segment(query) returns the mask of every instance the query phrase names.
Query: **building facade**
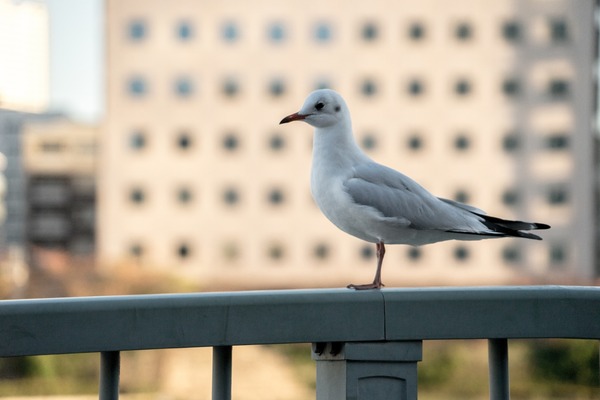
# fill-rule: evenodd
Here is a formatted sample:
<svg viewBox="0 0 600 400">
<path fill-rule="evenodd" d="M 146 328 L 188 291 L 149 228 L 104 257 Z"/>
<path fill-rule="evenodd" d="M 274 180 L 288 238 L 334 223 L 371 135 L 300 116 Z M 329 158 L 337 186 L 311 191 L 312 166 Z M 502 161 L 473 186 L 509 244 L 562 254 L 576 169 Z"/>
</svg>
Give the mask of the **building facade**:
<svg viewBox="0 0 600 400">
<path fill-rule="evenodd" d="M 333 285 L 371 279 L 375 268 L 374 247 L 340 232 L 322 216 L 310 197 L 311 127 L 301 125 L 278 127 L 278 120 L 299 108 L 307 94 L 318 87 L 332 87 L 344 95 L 352 112 L 356 139 L 373 159 L 406 173 L 437 195 L 469 203 L 501 217 L 540 221 L 552 225 L 543 242 L 507 239 L 465 243 L 449 242 L 418 248 L 390 247 L 384 267 L 384 280 L 388 285 L 417 284 L 590 281 L 595 275 L 595 172 L 593 146 L 595 36 L 594 1 L 573 2 L 562 0 L 482 1 L 318 2 L 294 1 L 222 2 L 107 1 L 107 116 L 103 132 L 99 187 L 99 259 L 105 267 L 161 268 L 205 282 L 269 287 Z"/>
</svg>

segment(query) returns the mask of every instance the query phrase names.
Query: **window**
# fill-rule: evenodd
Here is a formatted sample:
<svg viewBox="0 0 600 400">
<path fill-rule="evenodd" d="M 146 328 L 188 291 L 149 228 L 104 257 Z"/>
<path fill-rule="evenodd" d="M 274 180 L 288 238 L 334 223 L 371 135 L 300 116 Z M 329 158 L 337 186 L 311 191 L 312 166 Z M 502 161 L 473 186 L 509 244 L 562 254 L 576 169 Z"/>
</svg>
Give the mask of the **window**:
<svg viewBox="0 0 600 400">
<path fill-rule="evenodd" d="M 472 86 L 470 82 L 466 79 L 464 78 L 460 78 L 455 82 L 454 89 L 455 93 L 459 96 L 465 96 L 469 94 L 472 90 Z"/>
<path fill-rule="evenodd" d="M 466 246 L 460 245 L 454 248 L 454 258 L 459 261 L 466 261 L 470 256 L 470 252 L 469 250 Z"/>
<path fill-rule="evenodd" d="M 420 150 L 423 146 L 423 140 L 419 134 L 412 134 L 408 139 L 408 140 L 407 144 L 410 150 L 416 151 Z"/>
<path fill-rule="evenodd" d="M 59 153 L 64 151 L 66 147 L 67 147 L 65 143 L 58 141 L 44 141 L 40 143 L 40 148 L 42 152 L 47 153 Z"/>
<path fill-rule="evenodd" d="M 425 28 L 423 24 L 419 22 L 414 22 L 409 26 L 408 31 L 408 35 L 412 40 L 417 41 L 421 40 L 425 38 L 426 32 Z"/>
<path fill-rule="evenodd" d="M 550 265 L 554 267 L 559 266 L 565 263 L 567 258 L 567 250 L 564 245 L 556 243 L 550 245 L 549 250 L 549 257 Z"/>
<path fill-rule="evenodd" d="M 274 206 L 278 206 L 284 203 L 285 199 L 285 198 L 284 194 L 282 190 L 277 188 L 275 188 L 270 190 L 267 197 L 270 204 Z"/>
<path fill-rule="evenodd" d="M 454 200 L 461 203 L 468 203 L 470 198 L 470 196 L 468 192 L 464 190 L 457 190 L 454 195 Z"/>
<path fill-rule="evenodd" d="M 554 150 L 563 150 L 568 148 L 570 144 L 570 140 L 569 136 L 565 133 L 556 133 L 545 138 L 545 145 L 547 149 Z"/>
<path fill-rule="evenodd" d="M 454 34 L 457 39 L 462 41 L 466 41 L 472 38 L 473 36 L 473 29 L 470 23 L 466 22 L 459 22 L 461 23 L 457 23 L 454 29 Z"/>
<path fill-rule="evenodd" d="M 376 40 L 378 36 L 378 29 L 377 25 L 373 22 L 368 22 L 363 25 L 361 32 L 361 36 L 363 40 L 368 42 Z"/>
<path fill-rule="evenodd" d="M 360 255 L 363 260 L 369 260 L 373 258 L 375 254 L 374 253 L 373 246 L 368 244 L 364 244 L 360 249 Z"/>
<path fill-rule="evenodd" d="M 179 132 L 176 138 L 176 144 L 179 149 L 184 150 L 188 150 L 192 147 L 193 143 L 193 141 L 192 137 L 190 133 L 185 131 Z"/>
<path fill-rule="evenodd" d="M 231 97 L 235 97 L 238 94 L 240 90 L 239 85 L 236 79 L 232 78 L 227 78 L 224 82 L 222 88 L 223 93 L 228 97 L 233 98 Z"/>
<path fill-rule="evenodd" d="M 522 38 L 522 28 L 519 22 L 515 21 L 508 21 L 503 24 L 502 29 L 502 34 L 506 41 L 510 42 L 515 43 L 519 42 Z"/>
<path fill-rule="evenodd" d="M 132 243 L 129 247 L 129 252 L 130 256 L 137 258 L 141 258 L 144 255 L 145 251 L 144 246 L 139 243 L 135 242 L 137 243 Z"/>
<path fill-rule="evenodd" d="M 463 133 L 459 133 L 456 137 L 454 141 L 454 146 L 456 150 L 462 151 L 467 150 L 470 146 L 471 145 L 469 137 L 465 134 Z"/>
<path fill-rule="evenodd" d="M 283 80 L 281 79 L 274 79 L 270 82 L 269 87 L 269 93 L 274 97 L 278 97 L 284 94 L 285 90 L 285 84 Z"/>
<path fill-rule="evenodd" d="M 239 140 L 236 134 L 234 133 L 229 133 L 224 136 L 222 141 L 222 145 L 224 149 L 230 152 L 232 152 L 238 149 L 240 145 Z"/>
<path fill-rule="evenodd" d="M 554 205 L 562 205 L 567 203 L 569 199 L 568 190 L 564 187 L 559 185 L 554 187 L 549 188 L 547 192 L 547 200 L 549 204 Z"/>
<path fill-rule="evenodd" d="M 224 23 L 223 27 L 222 28 L 222 38 L 227 42 L 233 43 L 239 39 L 240 35 L 239 29 L 236 23 L 231 21 Z"/>
<path fill-rule="evenodd" d="M 521 91 L 521 82 L 516 78 L 507 78 L 502 84 L 502 90 L 505 95 L 511 97 L 515 97 L 519 95 Z"/>
<path fill-rule="evenodd" d="M 329 42 L 332 38 L 332 30 L 329 24 L 325 22 L 320 22 L 315 25 L 314 32 L 314 38 L 315 38 L 317 42 L 326 43 L 324 42 Z"/>
<path fill-rule="evenodd" d="M 140 76 L 135 76 L 130 78 L 127 85 L 129 93 L 134 97 L 141 97 L 146 94 L 148 90 L 146 82 L 144 78 Z"/>
<path fill-rule="evenodd" d="M 421 258 L 422 256 L 422 252 L 421 248 L 417 247 L 412 247 L 412 246 L 408 248 L 407 253 L 407 257 L 411 260 L 415 261 Z"/>
<path fill-rule="evenodd" d="M 513 206 L 519 203 L 520 197 L 519 191 L 516 189 L 506 189 L 502 195 L 502 201 L 505 205 L 509 206 Z"/>
<path fill-rule="evenodd" d="M 313 255 L 316 259 L 320 260 L 324 260 L 328 258 L 330 254 L 330 250 L 328 245 L 324 243 L 320 243 L 316 245 L 315 245 L 313 249 Z"/>
<path fill-rule="evenodd" d="M 285 251 L 284 246 L 278 243 L 274 243 L 270 245 L 269 245 L 267 249 L 267 254 L 270 259 L 274 261 L 279 261 L 283 259 L 285 255 Z"/>
<path fill-rule="evenodd" d="M 225 190 L 223 194 L 223 200 L 225 204 L 229 206 L 233 206 L 239 203 L 240 199 L 240 195 L 236 188 L 230 187 Z"/>
<path fill-rule="evenodd" d="M 566 20 L 562 18 L 554 18 L 549 20 L 549 28 L 550 38 L 552 42 L 556 44 L 560 44 L 568 41 L 569 37 L 569 32 L 568 25 Z"/>
<path fill-rule="evenodd" d="M 143 189 L 138 187 L 137 187 L 130 189 L 129 198 L 130 202 L 134 204 L 139 205 L 143 204 L 146 200 L 146 195 Z"/>
<path fill-rule="evenodd" d="M 570 85 L 568 81 L 564 79 L 558 78 L 553 78 L 548 83 L 548 93 L 552 98 L 557 99 L 561 99 L 567 97 L 570 93 Z"/>
<path fill-rule="evenodd" d="M 521 142 L 520 135 L 516 132 L 510 132 L 505 135 L 502 141 L 502 145 L 504 150 L 509 153 L 514 152 L 520 148 Z"/>
<path fill-rule="evenodd" d="M 377 140 L 376 135 L 375 135 L 371 133 L 367 133 L 362 137 L 361 142 L 362 147 L 366 150 L 374 150 L 377 146 Z"/>
<path fill-rule="evenodd" d="M 238 259 L 240 255 L 240 250 L 238 245 L 234 242 L 227 242 L 223 247 L 223 254 L 224 258 L 228 261 L 234 261 Z"/>
<path fill-rule="evenodd" d="M 176 29 L 176 34 L 178 38 L 182 41 L 188 41 L 192 39 L 194 34 L 194 32 L 192 23 L 188 21 L 182 20 L 177 24 Z"/>
<path fill-rule="evenodd" d="M 128 27 L 128 36 L 131 40 L 136 41 L 140 41 L 144 39 L 148 34 L 148 30 L 145 22 L 141 19 L 136 19 L 129 22 Z"/>
<path fill-rule="evenodd" d="M 365 97 L 369 97 L 374 96 L 377 92 L 377 87 L 374 81 L 370 79 L 365 79 L 361 84 L 361 92 Z"/>
<path fill-rule="evenodd" d="M 315 84 L 314 88 L 316 89 L 314 90 L 331 88 L 333 87 L 328 79 L 319 79 Z"/>
<path fill-rule="evenodd" d="M 285 40 L 286 36 L 286 33 L 285 28 L 283 24 L 278 22 L 275 22 L 270 25 L 268 29 L 268 36 L 271 41 L 275 43 L 279 43 Z"/>
<path fill-rule="evenodd" d="M 180 77 L 175 80 L 174 87 L 175 92 L 179 97 L 184 98 L 190 97 L 193 93 L 194 89 L 192 81 L 189 77 Z"/>
<path fill-rule="evenodd" d="M 176 251 L 177 256 L 182 260 L 190 258 L 192 253 L 191 247 L 188 243 L 182 243 L 177 246 Z"/>
<path fill-rule="evenodd" d="M 502 257 L 504 261 L 511 264 L 515 264 L 521 261 L 522 259 L 522 253 L 520 248 L 515 246 L 510 245 L 512 246 L 506 246 L 502 251 Z"/>
<path fill-rule="evenodd" d="M 408 83 L 407 90 L 408 94 L 414 97 L 415 97 L 419 96 L 423 94 L 425 90 L 424 85 L 420 79 L 416 78 L 414 78 Z"/>
<path fill-rule="evenodd" d="M 192 202 L 193 198 L 192 190 L 184 186 L 184 187 L 180 187 L 177 191 L 176 197 L 179 204 L 186 205 Z"/>
<path fill-rule="evenodd" d="M 147 139 L 145 133 L 142 131 L 135 131 L 130 134 L 129 139 L 129 147 L 133 150 L 137 150 L 137 151 L 141 150 L 145 148 L 147 144 Z"/>
<path fill-rule="evenodd" d="M 281 151 L 285 146 L 285 140 L 283 136 L 277 133 L 274 134 L 270 136 L 268 143 L 270 149 L 275 152 Z"/>
</svg>

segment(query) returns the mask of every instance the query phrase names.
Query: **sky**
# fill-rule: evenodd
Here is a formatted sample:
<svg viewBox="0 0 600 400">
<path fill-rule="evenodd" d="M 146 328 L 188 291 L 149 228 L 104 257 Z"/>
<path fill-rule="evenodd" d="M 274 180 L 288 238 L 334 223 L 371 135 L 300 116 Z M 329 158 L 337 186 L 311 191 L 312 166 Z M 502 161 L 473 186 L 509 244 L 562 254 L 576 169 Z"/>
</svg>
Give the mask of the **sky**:
<svg viewBox="0 0 600 400">
<path fill-rule="evenodd" d="M 78 121 L 90 123 L 97 123 L 102 119 L 104 111 L 104 13 L 104 0 L 45 0 L 48 6 L 50 21 L 50 107 L 51 111 L 61 111 Z"/>
</svg>

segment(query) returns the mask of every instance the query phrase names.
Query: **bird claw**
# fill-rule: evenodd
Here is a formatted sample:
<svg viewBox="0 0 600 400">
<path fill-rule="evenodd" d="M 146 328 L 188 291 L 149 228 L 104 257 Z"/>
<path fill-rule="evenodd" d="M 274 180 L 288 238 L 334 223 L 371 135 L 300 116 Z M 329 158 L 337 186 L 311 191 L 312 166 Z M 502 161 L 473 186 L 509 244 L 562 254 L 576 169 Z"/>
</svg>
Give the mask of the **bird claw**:
<svg viewBox="0 0 600 400">
<path fill-rule="evenodd" d="M 346 288 L 357 290 L 367 290 L 380 289 L 384 286 L 385 286 L 383 283 L 379 282 L 372 282 L 374 283 L 355 285 L 357 284 L 349 284 Z"/>
</svg>

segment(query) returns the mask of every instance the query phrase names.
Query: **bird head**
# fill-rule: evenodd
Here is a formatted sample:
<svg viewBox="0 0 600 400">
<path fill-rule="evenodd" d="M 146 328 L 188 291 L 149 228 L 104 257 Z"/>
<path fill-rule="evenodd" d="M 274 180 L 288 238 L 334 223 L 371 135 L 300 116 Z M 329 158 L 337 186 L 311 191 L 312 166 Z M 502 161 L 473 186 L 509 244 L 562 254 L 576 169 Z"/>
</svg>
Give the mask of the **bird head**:
<svg viewBox="0 0 600 400">
<path fill-rule="evenodd" d="M 321 89 L 313 92 L 308 96 L 300 110 L 300 111 L 287 116 L 281 120 L 280 124 L 288 123 L 294 121 L 303 121 L 317 128 L 324 128 L 332 126 L 345 119 L 348 115 L 347 107 L 342 97 L 336 92 L 330 89 Z"/>
</svg>

